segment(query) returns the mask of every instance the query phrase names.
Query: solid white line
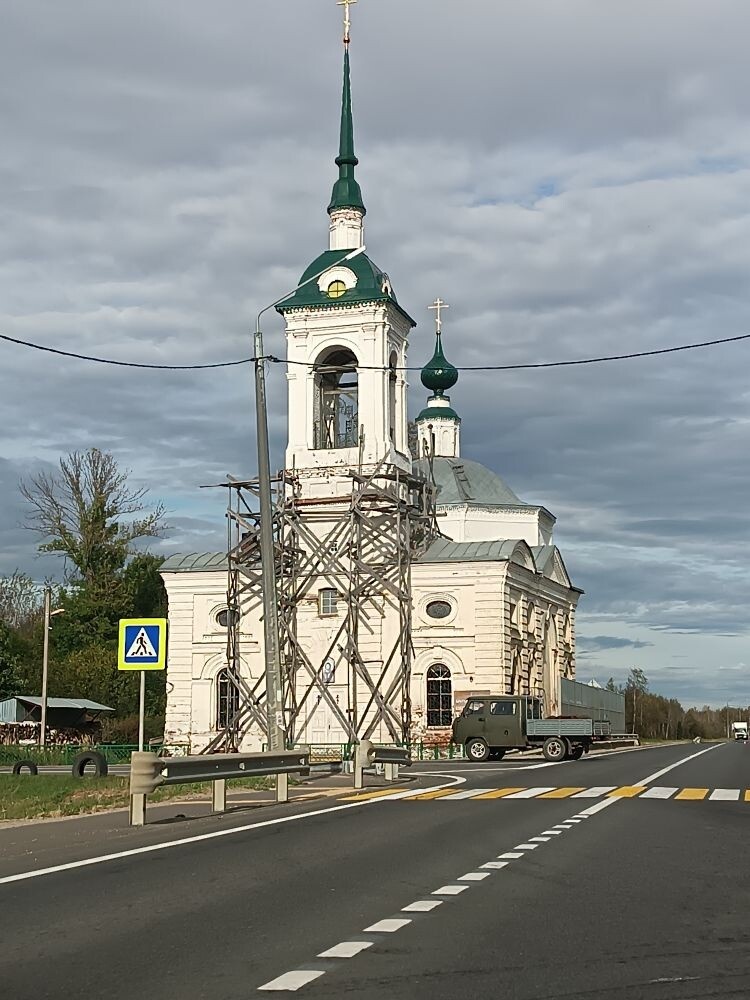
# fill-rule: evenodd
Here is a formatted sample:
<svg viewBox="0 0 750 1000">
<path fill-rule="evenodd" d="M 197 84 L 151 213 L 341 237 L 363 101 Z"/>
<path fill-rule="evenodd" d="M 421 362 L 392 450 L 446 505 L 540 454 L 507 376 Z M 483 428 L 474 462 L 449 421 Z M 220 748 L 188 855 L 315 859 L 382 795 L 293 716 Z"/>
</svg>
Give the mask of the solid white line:
<svg viewBox="0 0 750 1000">
<path fill-rule="evenodd" d="M 381 920 L 370 926 L 364 929 L 364 933 L 393 933 L 412 922 L 411 918 L 390 918 Z"/>
<path fill-rule="evenodd" d="M 317 957 L 322 958 L 352 958 L 359 954 L 364 950 L 372 946 L 374 942 L 370 941 L 345 941 L 319 954 Z"/>
<path fill-rule="evenodd" d="M 709 800 L 718 801 L 738 801 L 740 794 L 740 789 L 719 789 L 714 790 L 709 796 Z"/>
<path fill-rule="evenodd" d="M 530 799 L 547 792 L 555 790 L 555 787 L 541 787 L 537 788 L 531 788 L 518 792 L 503 797 L 504 801 L 519 799 Z"/>
<path fill-rule="evenodd" d="M 261 991 L 296 991 L 307 984 L 325 974 L 324 971 L 310 970 L 297 970 L 299 971 L 289 972 L 258 988 Z"/>
<path fill-rule="evenodd" d="M 595 786 L 571 796 L 572 799 L 589 798 L 597 798 L 615 790 L 618 786 Z"/>
<path fill-rule="evenodd" d="M 523 857 L 523 852 L 507 852 L 497 856 L 500 859 L 511 860 L 515 860 L 519 859 Z"/>
<path fill-rule="evenodd" d="M 484 864 L 478 867 L 484 869 L 488 869 L 497 870 L 502 869 L 508 866 L 508 862 L 491 861 Z"/>
<path fill-rule="evenodd" d="M 67 871 L 73 870 L 124 858 L 148 854 L 186 845 L 208 841 L 255 830 L 298 821 L 351 809 L 374 805 L 415 794 L 414 789 L 388 796 L 343 804 L 288 816 L 247 824 L 241 826 L 130 849 L 7 876 L 0 877 L 0 885 L 8 884 Z M 454 784 L 465 783 L 465 778 L 450 776 L 452 781 L 421 790 L 422 793 L 441 789 Z"/>
<path fill-rule="evenodd" d="M 454 896 L 459 894 L 470 887 L 467 885 L 446 885 L 430 893 L 433 895 L 441 895 Z"/>
<path fill-rule="evenodd" d="M 402 912 L 429 912 L 443 904 L 441 900 L 418 900 L 402 908 Z"/>
<path fill-rule="evenodd" d="M 719 744 L 711 746 L 677 762 L 664 768 L 657 772 L 635 783 L 635 786 L 649 784 L 674 769 L 703 755 L 716 749 L 724 744 Z"/>
<path fill-rule="evenodd" d="M 671 798 L 679 789 L 675 787 L 653 786 L 641 794 L 640 798 L 665 800 Z"/>
<path fill-rule="evenodd" d="M 491 873 L 488 871 L 473 871 L 459 877 L 458 881 L 479 882 L 489 877 Z"/>
<path fill-rule="evenodd" d="M 514 850 L 517 851 L 526 851 L 535 850 L 539 845 L 535 843 L 523 843 L 516 846 Z"/>
</svg>

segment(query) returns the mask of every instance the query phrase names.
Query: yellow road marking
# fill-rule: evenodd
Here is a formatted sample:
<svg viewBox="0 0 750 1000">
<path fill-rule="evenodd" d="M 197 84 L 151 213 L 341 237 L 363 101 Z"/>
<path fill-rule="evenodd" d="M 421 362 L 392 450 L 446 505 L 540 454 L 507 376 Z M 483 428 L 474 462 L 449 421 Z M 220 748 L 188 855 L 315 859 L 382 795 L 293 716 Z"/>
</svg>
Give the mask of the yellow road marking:
<svg viewBox="0 0 750 1000">
<path fill-rule="evenodd" d="M 609 793 L 607 797 L 620 798 L 632 798 L 636 797 L 646 790 L 646 786 L 623 786 Z"/>
<path fill-rule="evenodd" d="M 560 799 L 567 798 L 586 789 L 579 787 L 562 787 L 538 796 L 539 799 Z"/>
<path fill-rule="evenodd" d="M 746 789 L 744 796 L 744 800 L 750 802 L 750 789 L 748 789 L 747 791 Z"/>
<path fill-rule="evenodd" d="M 395 794 L 393 793 L 408 791 L 404 788 L 394 788 L 390 789 L 380 789 L 342 797 L 342 801 L 355 801 L 375 798 Z"/>
<path fill-rule="evenodd" d="M 483 793 L 474 797 L 471 801 L 480 800 L 489 800 L 501 798 L 510 794 L 525 790 L 524 788 L 502 788 Z"/>
<path fill-rule="evenodd" d="M 705 799 L 709 792 L 709 789 L 705 788 L 685 788 L 676 795 L 674 799 L 687 800 L 701 800 Z"/>
</svg>

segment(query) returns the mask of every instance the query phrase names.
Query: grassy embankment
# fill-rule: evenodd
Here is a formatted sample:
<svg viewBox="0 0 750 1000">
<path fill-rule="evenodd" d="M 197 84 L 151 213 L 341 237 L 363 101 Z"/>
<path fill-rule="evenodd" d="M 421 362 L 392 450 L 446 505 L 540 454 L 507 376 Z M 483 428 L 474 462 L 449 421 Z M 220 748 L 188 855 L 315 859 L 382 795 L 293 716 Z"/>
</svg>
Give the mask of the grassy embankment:
<svg viewBox="0 0 750 1000">
<path fill-rule="evenodd" d="M 0 774 L 0 821 L 68 816 L 104 811 L 109 809 L 128 807 L 128 777 L 90 778 L 80 779 L 57 775 L 18 775 Z M 174 799 L 201 799 L 210 797 L 210 783 L 196 783 L 162 787 L 149 797 L 150 803 Z M 273 787 L 276 779 L 259 777 L 235 780 L 229 783 L 228 791 L 241 789 L 258 790 Z"/>
</svg>

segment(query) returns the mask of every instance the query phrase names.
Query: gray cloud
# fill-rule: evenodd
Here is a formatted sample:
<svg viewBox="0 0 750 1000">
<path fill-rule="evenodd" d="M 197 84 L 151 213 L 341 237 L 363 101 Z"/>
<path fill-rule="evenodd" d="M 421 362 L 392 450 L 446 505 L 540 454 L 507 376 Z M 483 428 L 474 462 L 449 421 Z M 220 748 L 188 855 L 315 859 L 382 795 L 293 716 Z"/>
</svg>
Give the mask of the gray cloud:
<svg viewBox="0 0 750 1000">
<path fill-rule="evenodd" d="M 442 0 L 366 0 L 358 5 L 352 55 L 359 171 L 368 210 L 368 251 L 391 275 L 402 304 L 421 321 L 411 340 L 412 364 L 428 358 L 432 339 L 425 306 L 438 292 L 450 302 L 445 350 L 456 365 L 501 364 L 629 352 L 750 332 L 746 275 L 750 269 L 750 92 L 746 54 L 750 9 L 743 0 L 666 0 L 603 6 L 598 0 L 539 0 L 519 6 L 476 0 L 469 11 Z M 0 106 L 5 124 L 0 162 L 0 332 L 69 349 L 128 360 L 198 363 L 247 356 L 254 313 L 294 283 L 325 244 L 340 91 L 339 13 L 332 2 L 217 0 L 209 9 L 197 0 L 135 0 L 125 7 L 93 0 L 9 4 L 0 41 Z M 628 646 L 588 650 L 607 677 L 635 653 L 651 678 L 687 698 L 722 697 L 725 672 L 742 660 L 750 586 L 742 543 L 748 532 L 746 344 L 617 364 L 462 376 L 452 398 L 462 416 L 464 452 L 500 471 L 519 494 L 558 514 L 558 539 L 574 581 L 585 589 L 578 627 L 594 637 L 638 632 Z M 253 399 L 249 368 L 203 373 L 140 373 L 57 359 L 0 343 L 0 573 L 22 565 L 42 575 L 16 491 L 17 478 L 75 447 L 107 447 L 173 511 L 174 533 L 159 551 L 223 545 L 223 497 L 198 487 L 254 471 Z M 271 365 L 271 437 L 276 461 L 281 461 L 285 430 L 285 373 Z M 282 324 L 273 316 L 267 324 L 268 349 L 283 355 Z M 415 410 L 424 398 L 414 371 L 410 399 Z M 664 665 L 687 655 L 679 676 Z"/>
<path fill-rule="evenodd" d="M 577 637 L 577 649 L 581 652 L 586 653 L 592 651 L 600 651 L 614 649 L 623 649 L 627 648 L 636 649 L 642 649 L 653 645 L 653 643 L 646 642 L 613 636 L 604 635 L 594 636 L 586 636 L 579 634 Z"/>
</svg>

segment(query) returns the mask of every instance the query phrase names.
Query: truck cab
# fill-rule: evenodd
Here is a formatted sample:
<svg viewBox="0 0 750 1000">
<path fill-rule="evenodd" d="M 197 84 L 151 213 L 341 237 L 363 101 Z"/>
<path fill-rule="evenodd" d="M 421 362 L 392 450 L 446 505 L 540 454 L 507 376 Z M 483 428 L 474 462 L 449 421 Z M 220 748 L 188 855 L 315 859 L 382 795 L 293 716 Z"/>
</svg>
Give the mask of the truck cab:
<svg viewBox="0 0 750 1000">
<path fill-rule="evenodd" d="M 737 740 L 748 740 L 748 722 L 734 722 L 732 726 L 733 739 Z"/>
<path fill-rule="evenodd" d="M 528 743 L 526 732 L 526 719 L 543 719 L 543 708 L 541 699 L 537 697 L 499 695 L 470 698 L 462 713 L 453 723 L 453 742 L 466 746 L 468 755 L 474 760 L 501 759 L 508 749 L 525 747 Z"/>
</svg>

